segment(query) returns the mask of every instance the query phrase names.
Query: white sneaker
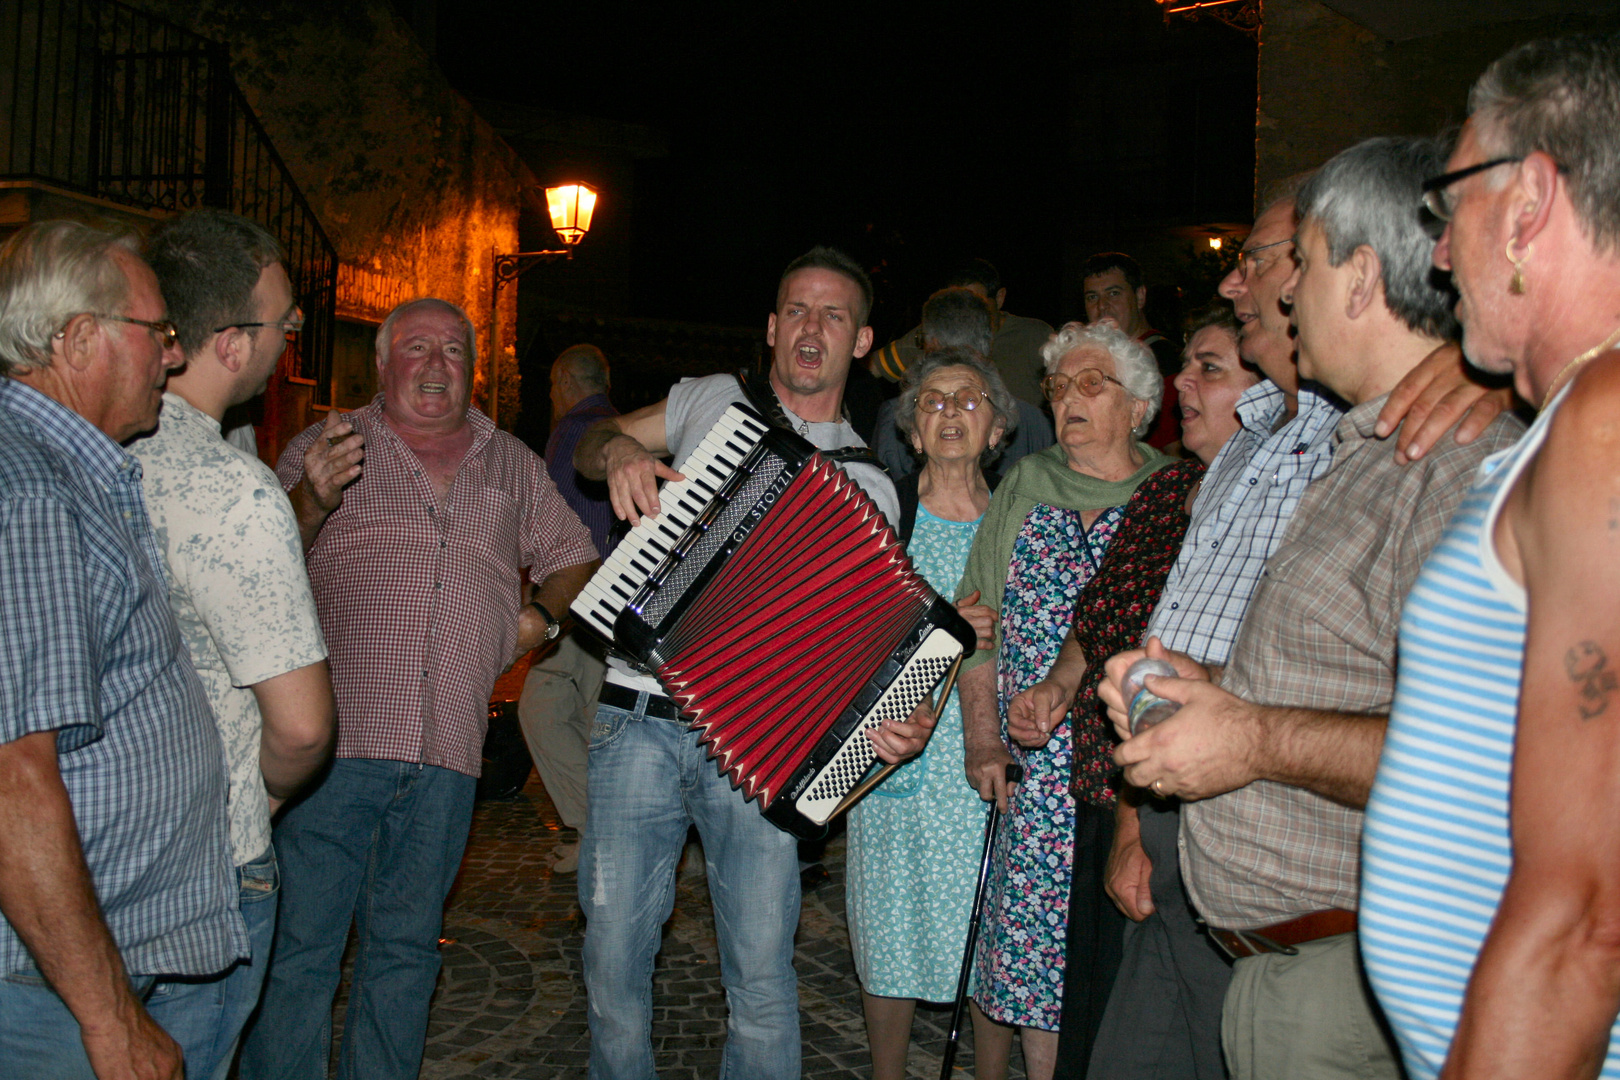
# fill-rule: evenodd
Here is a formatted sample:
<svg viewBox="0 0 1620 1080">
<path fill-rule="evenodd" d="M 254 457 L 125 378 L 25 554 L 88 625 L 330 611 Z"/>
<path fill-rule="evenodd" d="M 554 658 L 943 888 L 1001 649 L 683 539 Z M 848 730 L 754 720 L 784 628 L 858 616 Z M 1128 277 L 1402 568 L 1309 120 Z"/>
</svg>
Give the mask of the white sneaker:
<svg viewBox="0 0 1620 1080">
<path fill-rule="evenodd" d="M 577 872 L 580 852 L 580 841 L 561 844 L 552 853 L 552 868 L 555 873 L 566 874 Z"/>
</svg>

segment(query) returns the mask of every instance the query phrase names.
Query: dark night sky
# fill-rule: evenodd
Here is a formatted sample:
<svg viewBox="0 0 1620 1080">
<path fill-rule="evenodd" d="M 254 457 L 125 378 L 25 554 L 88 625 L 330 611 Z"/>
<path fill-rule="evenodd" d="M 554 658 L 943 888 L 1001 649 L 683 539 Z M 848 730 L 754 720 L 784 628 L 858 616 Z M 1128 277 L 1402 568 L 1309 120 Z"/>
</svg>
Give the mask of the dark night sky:
<svg viewBox="0 0 1620 1080">
<path fill-rule="evenodd" d="M 450 81 L 465 93 L 649 125 L 669 138 L 670 157 L 643 164 L 636 173 L 634 315 L 751 326 L 768 310 L 777 274 L 786 261 L 818 240 L 841 244 L 870 266 L 884 265 L 876 323 L 887 328 L 933 286 L 946 263 L 978 253 L 997 261 L 1013 295 L 1008 308 L 1054 318 L 1060 305 L 1062 162 L 1067 129 L 1066 5 L 1003 3 L 975 12 L 920 3 L 804 5 L 762 0 L 750 6 L 607 1 L 581 6 L 501 0 L 460 0 L 438 5 L 438 53 Z"/>
</svg>

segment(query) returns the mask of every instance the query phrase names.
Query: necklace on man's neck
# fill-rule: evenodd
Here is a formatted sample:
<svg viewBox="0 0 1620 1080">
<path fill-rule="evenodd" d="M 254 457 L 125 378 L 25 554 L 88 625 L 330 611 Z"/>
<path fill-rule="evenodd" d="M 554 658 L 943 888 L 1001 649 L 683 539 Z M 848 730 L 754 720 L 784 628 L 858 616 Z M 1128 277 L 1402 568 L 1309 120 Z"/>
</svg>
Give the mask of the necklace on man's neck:
<svg viewBox="0 0 1620 1080">
<path fill-rule="evenodd" d="M 1540 411 L 1553 401 L 1567 380 L 1572 378 L 1581 366 L 1605 352 L 1620 339 L 1620 327 L 1617 327 L 1609 336 L 1597 345 L 1571 360 L 1558 372 L 1550 383 Z"/>
</svg>

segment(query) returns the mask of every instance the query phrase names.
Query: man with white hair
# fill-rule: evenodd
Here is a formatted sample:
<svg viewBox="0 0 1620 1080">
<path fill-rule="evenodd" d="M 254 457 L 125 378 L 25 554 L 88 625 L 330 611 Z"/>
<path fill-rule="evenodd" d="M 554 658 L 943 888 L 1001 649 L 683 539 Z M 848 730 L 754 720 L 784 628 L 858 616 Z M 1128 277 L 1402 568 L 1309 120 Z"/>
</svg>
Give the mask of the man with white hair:
<svg viewBox="0 0 1620 1080">
<path fill-rule="evenodd" d="M 372 404 L 341 419 L 336 411 L 292 440 L 276 470 L 297 511 L 330 662 L 340 721 L 335 760 L 322 784 L 286 811 L 274 833 L 284 886 L 273 964 L 261 1009 L 243 1052 L 243 1077 L 325 1077 L 331 1013 L 351 918 L 358 924 L 359 944 L 337 1075 L 347 1078 L 414 1078 L 419 1071 L 439 957 L 442 906 L 457 872 L 467 839 L 492 687 L 502 669 L 560 629 L 558 620 L 598 564 L 588 532 L 562 499 L 539 457 L 470 406 L 475 340 L 471 323 L 460 309 L 440 299 L 421 299 L 398 306 L 379 328 L 376 352 L 382 390 Z M 526 568 L 535 589 L 526 605 L 520 576 Z"/>
<path fill-rule="evenodd" d="M 182 1077 L 181 1050 L 143 1006 L 159 976 L 212 977 L 248 953 L 226 831 L 226 776 L 219 733 L 171 612 L 141 487 L 141 465 L 118 444 L 156 425 L 165 377 L 181 360 L 156 279 L 136 253 L 133 238 L 59 220 L 27 227 L 0 249 L 0 1038 L 0 1072 L 43 1078 Z"/>
<path fill-rule="evenodd" d="M 1395 635 L 1406 593 L 1463 493 L 1466 478 L 1484 456 L 1515 441 L 1523 428 L 1511 416 L 1500 417 L 1467 447 L 1447 436 L 1418 463 L 1404 466 L 1381 444 L 1374 427 L 1392 389 L 1441 349 L 1454 352 L 1450 297 L 1428 278 L 1431 240 L 1414 208 L 1420 183 L 1443 159 L 1438 143 L 1419 139 L 1372 139 L 1338 154 L 1299 190 L 1294 270 L 1280 297 L 1293 308 L 1300 378 L 1320 383 L 1351 406 L 1335 428 L 1332 464 L 1306 491 L 1252 598 L 1224 671 L 1173 654 L 1181 679 L 1149 679 L 1151 689 L 1182 706 L 1174 716 L 1124 742 L 1115 755 L 1131 784 L 1182 799 L 1181 846 L 1186 889 L 1215 941 L 1236 961 L 1222 1012 L 1222 1043 L 1233 1078 L 1398 1077 L 1400 1069 L 1361 979 L 1356 937 L 1361 813 L 1377 762 L 1395 681 Z M 1137 651 L 1111 659 L 1104 696 L 1113 711 L 1124 707 L 1118 685 Z M 1151 640 L 1148 655 L 1167 655 Z"/>
<path fill-rule="evenodd" d="M 1413 590 L 1400 635 L 1401 672 L 1384 753 L 1368 805 L 1364 845 L 1363 950 L 1369 978 L 1399 1042 L 1409 1076 L 1580 1078 L 1620 1075 L 1620 765 L 1616 664 L 1620 651 L 1620 449 L 1614 435 L 1620 399 L 1620 35 L 1537 40 L 1514 48 L 1483 73 L 1470 94 L 1470 117 L 1450 158 L 1423 186 L 1426 206 L 1448 225 L 1433 258 L 1455 281 L 1468 359 L 1490 371 L 1511 371 L 1518 390 L 1541 414 L 1517 447 L 1486 462 Z"/>
</svg>

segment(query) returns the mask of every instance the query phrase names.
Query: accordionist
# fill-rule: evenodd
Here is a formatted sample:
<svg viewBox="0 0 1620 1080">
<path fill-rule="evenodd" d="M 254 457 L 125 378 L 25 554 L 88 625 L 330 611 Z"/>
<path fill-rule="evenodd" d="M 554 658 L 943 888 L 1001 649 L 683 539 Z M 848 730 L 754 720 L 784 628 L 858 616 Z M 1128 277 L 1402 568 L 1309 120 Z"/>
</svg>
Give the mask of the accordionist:
<svg viewBox="0 0 1620 1080">
<path fill-rule="evenodd" d="M 674 870 L 692 823 L 703 840 L 734 1032 L 748 1033 L 727 1042 L 725 1074 L 765 1079 L 799 1077 L 797 990 L 792 960 L 800 890 L 795 838 L 768 822 L 718 770 L 658 682 L 612 660 L 589 739 L 589 809 L 579 865 L 579 899 L 587 920 L 583 970 L 590 1000 L 593 1075 L 651 1074 L 651 964 L 674 897 Z M 771 421 L 788 427 L 833 456 L 892 521 L 899 521 L 895 488 L 850 425 L 841 403 L 849 365 L 871 347 L 871 287 L 863 270 L 840 252 L 817 247 L 787 267 L 766 330 L 773 358 L 768 376 L 716 375 L 680 382 L 664 402 L 606 421 L 582 437 L 574 463 L 586 477 L 607 479 L 616 514 L 633 522 L 658 511 L 657 481 L 678 479 L 681 465 L 730 404 L 748 403 Z M 920 725 L 887 723 L 873 737 L 881 759 L 896 762 L 921 750 L 928 733 Z M 657 460 L 672 455 L 674 470 Z"/>
</svg>

